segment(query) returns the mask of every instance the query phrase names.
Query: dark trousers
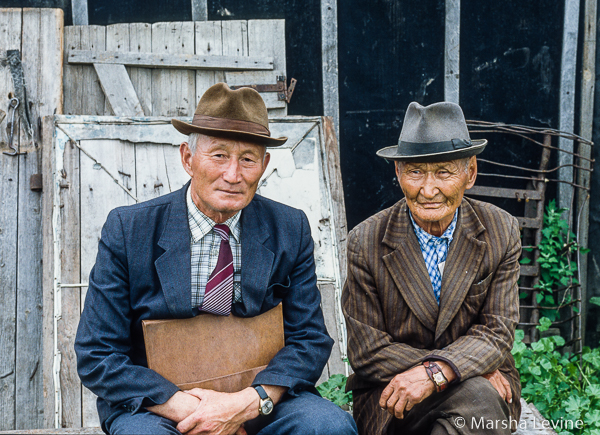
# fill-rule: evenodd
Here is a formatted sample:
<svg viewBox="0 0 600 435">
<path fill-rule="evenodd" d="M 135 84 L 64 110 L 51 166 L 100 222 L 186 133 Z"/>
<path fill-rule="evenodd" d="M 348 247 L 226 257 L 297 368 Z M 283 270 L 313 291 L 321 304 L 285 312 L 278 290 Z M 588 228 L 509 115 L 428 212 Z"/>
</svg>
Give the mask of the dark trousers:
<svg viewBox="0 0 600 435">
<path fill-rule="evenodd" d="M 413 408 L 402 420 L 393 419 L 387 435 L 405 434 L 462 435 L 480 434 L 493 435 L 509 435 L 511 431 L 511 426 L 516 429 L 518 423 L 511 419 L 508 405 L 500 396 L 489 381 L 481 377 L 475 377 L 450 387 L 442 393 L 434 394 Z"/>
<path fill-rule="evenodd" d="M 350 415 L 332 403 L 314 394 L 307 392 L 302 392 L 296 397 L 288 396 L 276 405 L 272 413 L 268 416 L 261 416 L 253 420 L 246 422 L 245 427 L 249 435 L 279 435 L 288 434 L 311 435 L 356 435 L 357 431 L 355 423 Z M 134 414 L 126 411 L 112 416 L 105 422 L 110 434 L 165 434 L 180 435 L 174 422 L 143 409 L 142 411 Z"/>
</svg>

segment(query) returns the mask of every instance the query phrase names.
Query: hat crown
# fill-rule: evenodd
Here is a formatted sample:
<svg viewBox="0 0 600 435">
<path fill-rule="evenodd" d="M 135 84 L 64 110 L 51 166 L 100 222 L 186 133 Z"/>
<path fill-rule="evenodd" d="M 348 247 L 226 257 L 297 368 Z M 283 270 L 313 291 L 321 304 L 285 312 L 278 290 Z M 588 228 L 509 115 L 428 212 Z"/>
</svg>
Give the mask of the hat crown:
<svg viewBox="0 0 600 435">
<path fill-rule="evenodd" d="M 434 143 L 450 141 L 454 139 L 470 140 L 470 138 L 464 115 L 461 108 L 457 104 L 449 102 L 443 102 L 432 104 L 428 106 L 423 106 L 416 102 L 412 102 L 407 109 L 399 139 L 399 146 L 402 142 L 415 143 Z"/>
<path fill-rule="evenodd" d="M 217 83 L 209 88 L 202 96 L 195 111 L 195 115 L 202 115 L 211 117 L 237 120 L 257 123 L 268 129 L 268 114 L 266 106 L 260 94 L 254 89 L 245 87 L 236 90 L 232 90 L 224 83 Z"/>
</svg>

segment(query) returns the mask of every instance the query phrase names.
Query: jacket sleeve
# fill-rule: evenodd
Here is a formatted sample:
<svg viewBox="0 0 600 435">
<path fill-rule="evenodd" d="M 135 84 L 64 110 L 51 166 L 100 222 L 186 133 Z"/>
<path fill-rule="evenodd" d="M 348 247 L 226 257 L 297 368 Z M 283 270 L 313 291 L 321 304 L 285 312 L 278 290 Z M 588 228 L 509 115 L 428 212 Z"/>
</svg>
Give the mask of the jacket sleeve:
<svg viewBox="0 0 600 435">
<path fill-rule="evenodd" d="M 511 351 L 514 340 L 514 332 L 519 319 L 519 313 L 518 280 L 520 272 L 519 258 L 521 253 L 521 243 L 517 220 L 512 217 L 510 227 L 510 233 L 506 251 L 491 280 L 486 297 L 480 310 L 477 322 L 472 325 L 465 334 L 443 349 L 432 352 L 424 360 L 444 360 L 451 365 L 458 376 L 458 381 L 489 373 L 499 368 Z"/>
<path fill-rule="evenodd" d="M 83 384 L 95 394 L 106 401 L 112 406 L 120 406 L 132 412 L 136 411 L 142 406 L 149 406 L 166 402 L 178 389 L 175 385 L 148 368 L 133 364 L 130 358 L 132 351 L 131 333 L 132 317 L 130 302 L 129 278 L 125 240 L 118 211 L 111 211 L 102 230 L 96 262 L 90 274 L 88 290 L 75 341 L 75 349 L 77 356 L 77 370 Z"/>
<path fill-rule="evenodd" d="M 272 385 L 288 387 L 288 394 L 295 395 L 301 390 L 313 387 L 320 376 L 331 352 L 333 341 L 329 336 L 326 329 L 320 304 L 321 300 L 316 278 L 312 238 L 308 221 L 304 213 L 300 211 L 300 239 L 298 245 L 298 251 L 289 278 L 289 287 L 285 290 L 282 302 L 285 338 L 285 346 L 271 361 L 266 369 L 259 373 L 254 380 L 253 385 Z"/>
<path fill-rule="evenodd" d="M 346 321 L 348 336 L 348 355 L 353 369 L 358 376 L 366 381 L 382 383 L 391 381 L 394 376 L 418 364 L 431 353 L 430 350 L 415 348 L 400 342 L 394 342 L 392 336 L 386 332 L 387 328 L 378 290 L 367 260 L 363 252 L 364 244 L 369 240 L 358 231 L 353 231 L 349 234 L 348 243 L 348 274 L 342 296 L 342 306 Z"/>
</svg>

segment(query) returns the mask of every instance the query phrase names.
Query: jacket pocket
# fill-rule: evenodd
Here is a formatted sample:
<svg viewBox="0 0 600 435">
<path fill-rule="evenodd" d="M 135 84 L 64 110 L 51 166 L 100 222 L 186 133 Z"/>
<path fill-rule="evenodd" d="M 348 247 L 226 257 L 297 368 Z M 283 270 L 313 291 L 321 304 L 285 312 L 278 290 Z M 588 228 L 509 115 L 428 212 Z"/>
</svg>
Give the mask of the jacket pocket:
<svg viewBox="0 0 600 435">
<path fill-rule="evenodd" d="M 471 298 L 475 298 L 482 295 L 486 293 L 489 287 L 494 274 L 495 273 L 491 273 L 482 280 L 472 285 L 467 294 L 467 297 Z"/>
</svg>

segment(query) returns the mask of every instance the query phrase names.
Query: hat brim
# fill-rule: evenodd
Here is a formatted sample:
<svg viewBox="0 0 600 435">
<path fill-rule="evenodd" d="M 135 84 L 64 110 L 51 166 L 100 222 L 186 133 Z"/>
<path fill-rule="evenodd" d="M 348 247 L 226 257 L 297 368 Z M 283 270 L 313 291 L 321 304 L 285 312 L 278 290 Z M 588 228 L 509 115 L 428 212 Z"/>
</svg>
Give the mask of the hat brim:
<svg viewBox="0 0 600 435">
<path fill-rule="evenodd" d="M 487 139 L 479 139 L 477 140 L 472 140 L 472 146 L 455 150 L 429 154 L 409 155 L 400 153 L 397 145 L 383 148 L 377 151 L 377 156 L 390 160 L 412 162 L 437 162 L 461 159 L 480 154 L 484 149 L 487 144 Z"/>
<path fill-rule="evenodd" d="M 221 129 L 204 127 L 197 126 L 177 119 L 172 119 L 171 122 L 175 129 L 177 129 L 181 134 L 188 135 L 194 133 L 198 133 L 212 136 L 243 140 L 269 147 L 275 147 L 283 145 L 287 141 L 287 137 L 274 138 L 264 135 L 234 130 Z"/>
</svg>

